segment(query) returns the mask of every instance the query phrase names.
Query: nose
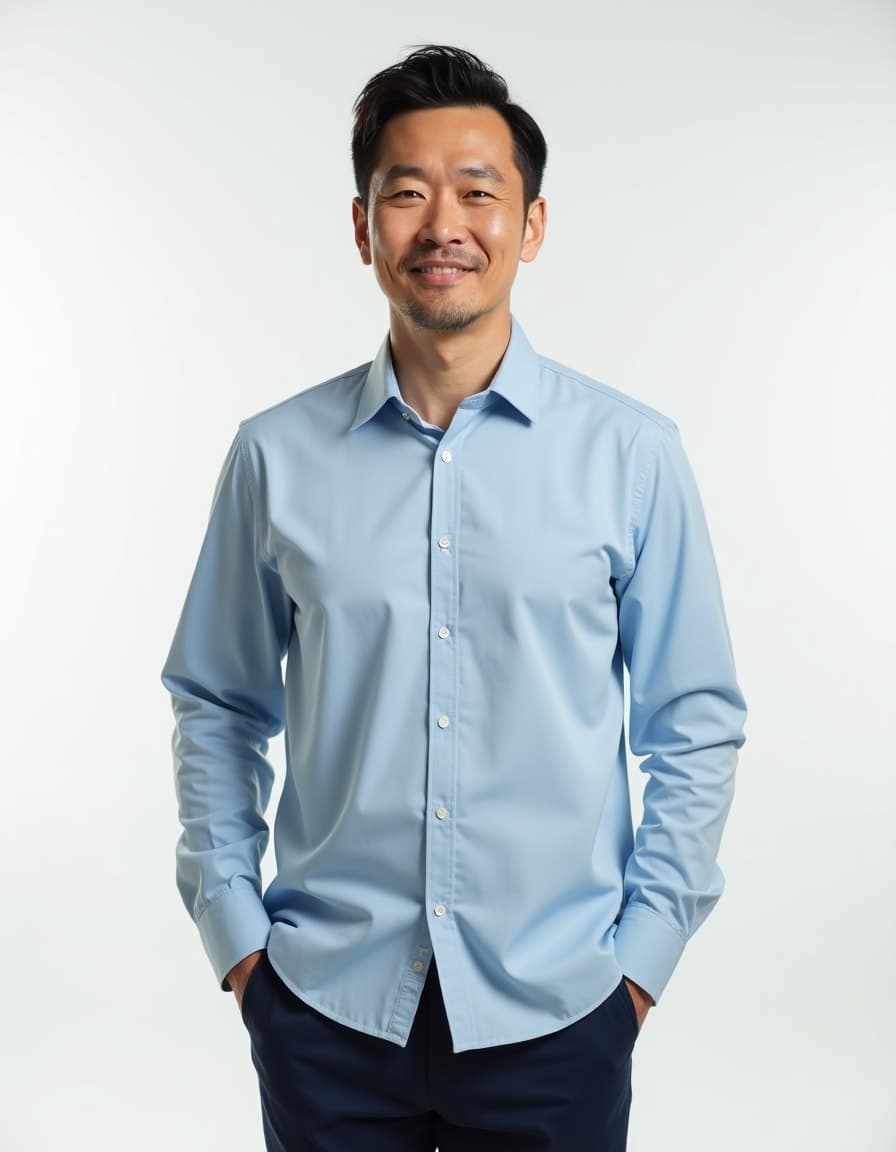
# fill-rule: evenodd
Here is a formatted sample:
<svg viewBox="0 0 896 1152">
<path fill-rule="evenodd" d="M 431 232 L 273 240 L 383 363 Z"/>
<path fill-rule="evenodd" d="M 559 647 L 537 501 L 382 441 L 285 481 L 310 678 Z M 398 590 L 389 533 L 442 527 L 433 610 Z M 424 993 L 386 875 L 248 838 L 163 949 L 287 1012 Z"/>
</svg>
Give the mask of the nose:
<svg viewBox="0 0 896 1152">
<path fill-rule="evenodd" d="M 418 235 L 420 241 L 441 247 L 453 244 L 462 244 L 467 237 L 467 230 L 462 207 L 450 192 L 442 195 L 434 194 L 428 202 Z"/>
</svg>

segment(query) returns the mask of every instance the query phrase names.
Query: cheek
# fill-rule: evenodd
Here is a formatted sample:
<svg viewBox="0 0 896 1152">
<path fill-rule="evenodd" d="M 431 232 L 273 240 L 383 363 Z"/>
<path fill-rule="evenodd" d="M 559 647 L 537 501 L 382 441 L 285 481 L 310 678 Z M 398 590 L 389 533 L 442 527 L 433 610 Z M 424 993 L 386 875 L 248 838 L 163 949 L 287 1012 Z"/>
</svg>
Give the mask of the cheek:
<svg viewBox="0 0 896 1152">
<path fill-rule="evenodd" d="M 372 246 L 371 250 L 374 264 L 382 268 L 391 274 L 397 274 L 399 264 L 403 256 L 408 252 L 412 238 L 407 235 L 405 229 L 393 227 L 385 228 L 380 227 L 371 236 Z"/>
<path fill-rule="evenodd" d="M 393 263 L 383 256 L 382 252 L 375 252 L 372 264 L 375 277 L 382 290 L 387 291 L 395 285 L 397 279 Z"/>
<path fill-rule="evenodd" d="M 496 214 L 487 220 L 483 221 L 478 233 L 492 260 L 498 262 L 504 262 L 518 255 L 521 248 L 522 223 L 509 219 L 505 214 Z"/>
<path fill-rule="evenodd" d="M 388 240 L 380 234 L 376 238 L 371 247 L 372 265 L 379 280 L 392 281 L 395 277 L 397 269 L 398 257 L 396 250 Z"/>
</svg>

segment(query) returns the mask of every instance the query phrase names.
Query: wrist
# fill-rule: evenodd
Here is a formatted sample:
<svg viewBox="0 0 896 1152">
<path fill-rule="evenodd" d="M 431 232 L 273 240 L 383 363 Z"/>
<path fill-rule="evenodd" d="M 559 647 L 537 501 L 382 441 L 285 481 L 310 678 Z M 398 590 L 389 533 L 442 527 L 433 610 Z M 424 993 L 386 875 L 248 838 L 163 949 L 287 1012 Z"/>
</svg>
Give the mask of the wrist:
<svg viewBox="0 0 896 1152">
<path fill-rule="evenodd" d="M 623 978 L 634 1007 L 638 1030 L 640 1032 L 650 1008 L 654 1005 L 653 999 L 642 987 L 626 976 Z"/>
<path fill-rule="evenodd" d="M 226 974 L 225 979 L 227 984 L 236 996 L 238 1001 L 242 999 L 242 993 L 251 973 L 264 954 L 264 950 L 258 950 L 249 954 L 242 959 Z"/>
<path fill-rule="evenodd" d="M 655 1006 L 655 1002 L 650 994 L 642 987 L 628 976 L 623 976 L 624 979 L 630 991 L 636 999 L 640 1001 L 647 1007 Z"/>
</svg>

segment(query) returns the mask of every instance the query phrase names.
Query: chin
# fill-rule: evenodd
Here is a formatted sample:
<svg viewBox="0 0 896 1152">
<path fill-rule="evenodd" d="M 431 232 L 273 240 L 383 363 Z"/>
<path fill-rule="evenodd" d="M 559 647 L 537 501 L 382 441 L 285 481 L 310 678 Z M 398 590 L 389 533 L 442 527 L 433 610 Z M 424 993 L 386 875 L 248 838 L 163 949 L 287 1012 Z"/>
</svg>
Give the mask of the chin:
<svg viewBox="0 0 896 1152">
<path fill-rule="evenodd" d="M 435 307 L 414 301 L 405 303 L 401 310 L 404 316 L 418 328 L 434 331 L 459 331 L 471 325 L 483 314 L 481 310 L 472 308 L 468 305 L 445 303 Z"/>
</svg>

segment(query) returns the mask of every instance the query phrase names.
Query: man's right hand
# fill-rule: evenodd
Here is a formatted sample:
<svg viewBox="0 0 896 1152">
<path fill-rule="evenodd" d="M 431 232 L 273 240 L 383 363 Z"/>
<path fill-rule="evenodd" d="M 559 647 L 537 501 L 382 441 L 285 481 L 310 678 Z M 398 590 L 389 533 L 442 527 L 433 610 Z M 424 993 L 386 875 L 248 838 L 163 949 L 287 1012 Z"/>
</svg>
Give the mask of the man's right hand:
<svg viewBox="0 0 896 1152">
<path fill-rule="evenodd" d="M 251 973 L 264 954 L 264 949 L 249 954 L 245 957 L 226 974 L 226 979 L 236 998 L 238 1009 L 242 1009 L 242 1000 L 245 987 Z"/>
</svg>

